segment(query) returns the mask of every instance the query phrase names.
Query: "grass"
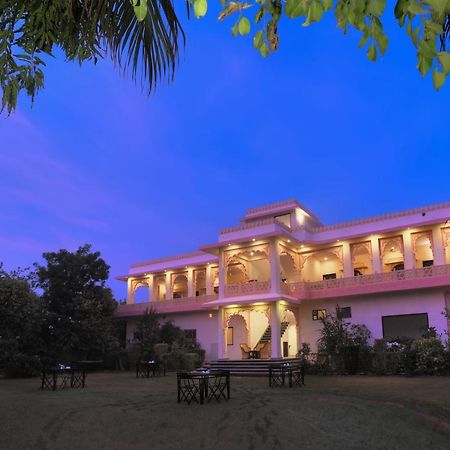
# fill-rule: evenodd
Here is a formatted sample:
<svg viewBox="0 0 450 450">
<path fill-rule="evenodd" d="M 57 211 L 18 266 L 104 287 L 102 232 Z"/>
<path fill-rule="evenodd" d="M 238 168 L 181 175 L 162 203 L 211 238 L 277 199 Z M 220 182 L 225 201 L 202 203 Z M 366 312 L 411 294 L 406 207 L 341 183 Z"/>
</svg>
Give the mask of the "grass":
<svg viewBox="0 0 450 450">
<path fill-rule="evenodd" d="M 185 405 L 176 403 L 176 378 L 174 374 L 154 379 L 136 379 L 131 372 L 89 374 L 86 389 L 51 391 L 39 391 L 39 379 L 13 380 L 0 380 L 0 449 L 9 449 L 276 449 L 450 449 L 450 378 L 428 377 L 407 378 L 397 377 L 307 377 L 305 388 L 269 388 L 266 378 L 231 378 L 232 397 L 229 402 Z"/>
</svg>

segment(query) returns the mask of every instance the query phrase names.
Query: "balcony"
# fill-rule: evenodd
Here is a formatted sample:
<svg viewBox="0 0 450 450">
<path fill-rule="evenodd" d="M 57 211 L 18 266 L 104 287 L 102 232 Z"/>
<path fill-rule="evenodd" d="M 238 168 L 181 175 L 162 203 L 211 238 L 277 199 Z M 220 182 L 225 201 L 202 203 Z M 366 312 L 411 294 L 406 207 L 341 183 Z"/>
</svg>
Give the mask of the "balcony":
<svg viewBox="0 0 450 450">
<path fill-rule="evenodd" d="M 266 293 L 270 292 L 271 286 L 270 281 L 254 281 L 245 283 L 228 285 L 225 286 L 225 297 L 229 297 L 244 296 L 249 295 Z"/>
<path fill-rule="evenodd" d="M 338 297 L 395 291 L 430 288 L 450 285 L 450 265 L 441 265 L 422 268 L 405 270 L 342 278 L 311 282 L 282 283 L 279 290 L 284 294 L 300 299 L 308 299 Z"/>
<path fill-rule="evenodd" d="M 120 304 L 116 311 L 116 317 L 130 317 L 143 315 L 147 309 L 152 308 L 159 313 L 168 313 L 200 310 L 203 304 L 218 299 L 217 293 L 212 295 L 208 295 L 192 297 L 187 297 L 168 300 L 157 300 L 149 302 L 130 304 Z"/>
</svg>

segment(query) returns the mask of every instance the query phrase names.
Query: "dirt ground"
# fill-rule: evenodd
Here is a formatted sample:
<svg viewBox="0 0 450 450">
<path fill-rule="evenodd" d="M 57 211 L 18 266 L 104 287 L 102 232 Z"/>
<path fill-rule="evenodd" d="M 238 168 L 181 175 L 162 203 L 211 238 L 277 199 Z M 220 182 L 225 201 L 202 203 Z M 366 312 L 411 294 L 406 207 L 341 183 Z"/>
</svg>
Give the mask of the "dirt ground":
<svg viewBox="0 0 450 450">
<path fill-rule="evenodd" d="M 13 380 L 0 380 L 0 449 L 263 449 L 450 449 L 450 378 L 429 377 L 417 378 L 389 377 L 307 377 L 305 388 L 269 388 L 266 378 L 231 378 L 231 398 L 230 402 L 185 405 L 176 403 L 176 374 L 152 379 L 135 379 L 133 373 L 90 373 L 85 389 L 50 391 L 39 391 L 39 379 Z"/>
</svg>

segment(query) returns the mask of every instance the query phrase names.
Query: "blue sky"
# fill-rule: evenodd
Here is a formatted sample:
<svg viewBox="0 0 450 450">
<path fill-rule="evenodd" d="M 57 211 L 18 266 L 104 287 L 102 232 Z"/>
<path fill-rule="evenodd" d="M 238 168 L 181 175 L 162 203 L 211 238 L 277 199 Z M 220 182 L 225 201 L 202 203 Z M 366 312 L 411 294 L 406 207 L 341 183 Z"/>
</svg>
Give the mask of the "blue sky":
<svg viewBox="0 0 450 450">
<path fill-rule="evenodd" d="M 180 8 L 187 35 L 187 46 L 172 84 L 161 85 L 151 97 L 144 96 L 138 87 L 115 71 L 110 61 L 81 67 L 58 58 L 48 61 L 45 86 L 32 109 L 25 97 L 14 115 L 0 117 L 0 258 L 8 268 L 31 265 L 44 252 L 66 248 L 73 250 L 89 241 L 111 266 L 111 277 L 126 273 L 130 263 L 195 250 L 201 244 L 216 241 L 219 229 L 235 224 L 249 207 L 296 197 L 327 224 L 449 200 L 450 135 L 448 127 L 449 84 L 436 93 L 429 78 L 424 80 L 416 70 L 415 50 L 393 20 L 386 23 L 391 43 L 385 58 L 373 65 L 357 47 L 358 36 L 344 36 L 331 17 L 306 29 L 297 21 L 282 22 L 280 51 L 264 60 L 252 47 L 250 38 L 232 38 L 230 31 L 234 19 L 218 24 L 213 13 L 203 20 L 186 20 Z M 125 285 L 112 279 L 110 283 L 118 299 L 125 298 Z"/>
</svg>

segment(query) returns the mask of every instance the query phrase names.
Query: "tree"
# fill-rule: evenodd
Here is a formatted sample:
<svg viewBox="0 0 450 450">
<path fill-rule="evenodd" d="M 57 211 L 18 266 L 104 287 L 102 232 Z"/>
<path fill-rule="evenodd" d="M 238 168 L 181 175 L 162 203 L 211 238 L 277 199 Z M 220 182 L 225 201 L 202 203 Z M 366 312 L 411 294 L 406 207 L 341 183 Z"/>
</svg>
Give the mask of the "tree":
<svg viewBox="0 0 450 450">
<path fill-rule="evenodd" d="M 138 345 L 141 359 L 146 360 L 154 358 L 155 356 L 154 345 L 160 342 L 160 332 L 161 328 L 158 315 L 153 308 L 145 309 L 144 315 L 138 320 L 134 334 L 134 340 Z"/>
<path fill-rule="evenodd" d="M 5 272 L 0 263 L 0 366 L 8 376 L 28 376 L 34 374 L 39 368 L 42 349 L 41 329 L 45 315 L 45 310 L 41 300 L 32 290 L 27 280 L 20 271 L 9 273 Z"/>
<path fill-rule="evenodd" d="M 69 61 L 77 61 L 81 64 L 87 61 L 95 61 L 109 55 L 121 70 L 130 71 L 133 79 L 138 78 L 150 91 L 161 78 L 171 78 L 177 61 L 180 40 L 184 41 L 184 35 L 177 17 L 171 0 L 0 0 L 0 86 L 2 90 L 2 107 L 10 112 L 15 109 L 19 92 L 23 90 L 33 99 L 39 89 L 43 88 L 44 76 L 43 68 L 45 64 L 42 55 L 53 55 L 58 48 Z"/>
<path fill-rule="evenodd" d="M 149 93 L 161 78 L 172 78 L 178 58 L 180 40 L 184 45 L 185 37 L 172 1 L 168 0 L 0 0 L 0 85 L 3 92 L 2 105 L 9 113 L 15 109 L 19 92 L 24 90 L 32 99 L 43 86 L 44 79 L 42 55 L 52 55 L 56 48 L 60 49 L 69 61 L 77 60 L 80 64 L 110 55 L 122 71 L 130 70 L 134 80 L 138 77 Z M 265 57 L 278 49 L 280 41 L 278 30 L 282 18 L 301 20 L 305 27 L 321 20 L 325 14 L 333 11 L 338 25 L 346 33 L 353 28 L 361 34 L 360 48 L 365 47 L 368 59 L 374 61 L 386 52 L 389 40 L 383 29 L 387 0 L 261 0 L 239 1 L 220 0 L 223 8 L 218 18 L 222 20 L 230 16 L 238 16 L 232 28 L 232 35 L 248 35 L 253 25 L 247 16 L 252 10 L 254 23 L 253 46 Z M 405 29 L 417 51 L 417 68 L 424 77 L 430 70 L 436 90 L 443 85 L 450 70 L 450 55 L 446 46 L 450 36 L 450 0 L 397 0 L 389 7 L 399 26 Z M 192 10 L 197 18 L 207 15 L 208 0 L 186 0 L 188 14 Z"/>
<path fill-rule="evenodd" d="M 43 291 L 42 297 L 48 311 L 48 315 L 44 330 L 44 337 L 50 356 L 56 359 L 94 359 L 103 357 L 114 342 L 113 319 L 116 304 L 111 291 L 106 285 L 109 273 L 109 267 L 101 257 L 99 252 L 91 252 L 91 246 L 86 244 L 73 253 L 66 250 L 42 254 L 47 264 L 43 266 L 36 264 L 38 285 Z"/>
</svg>

